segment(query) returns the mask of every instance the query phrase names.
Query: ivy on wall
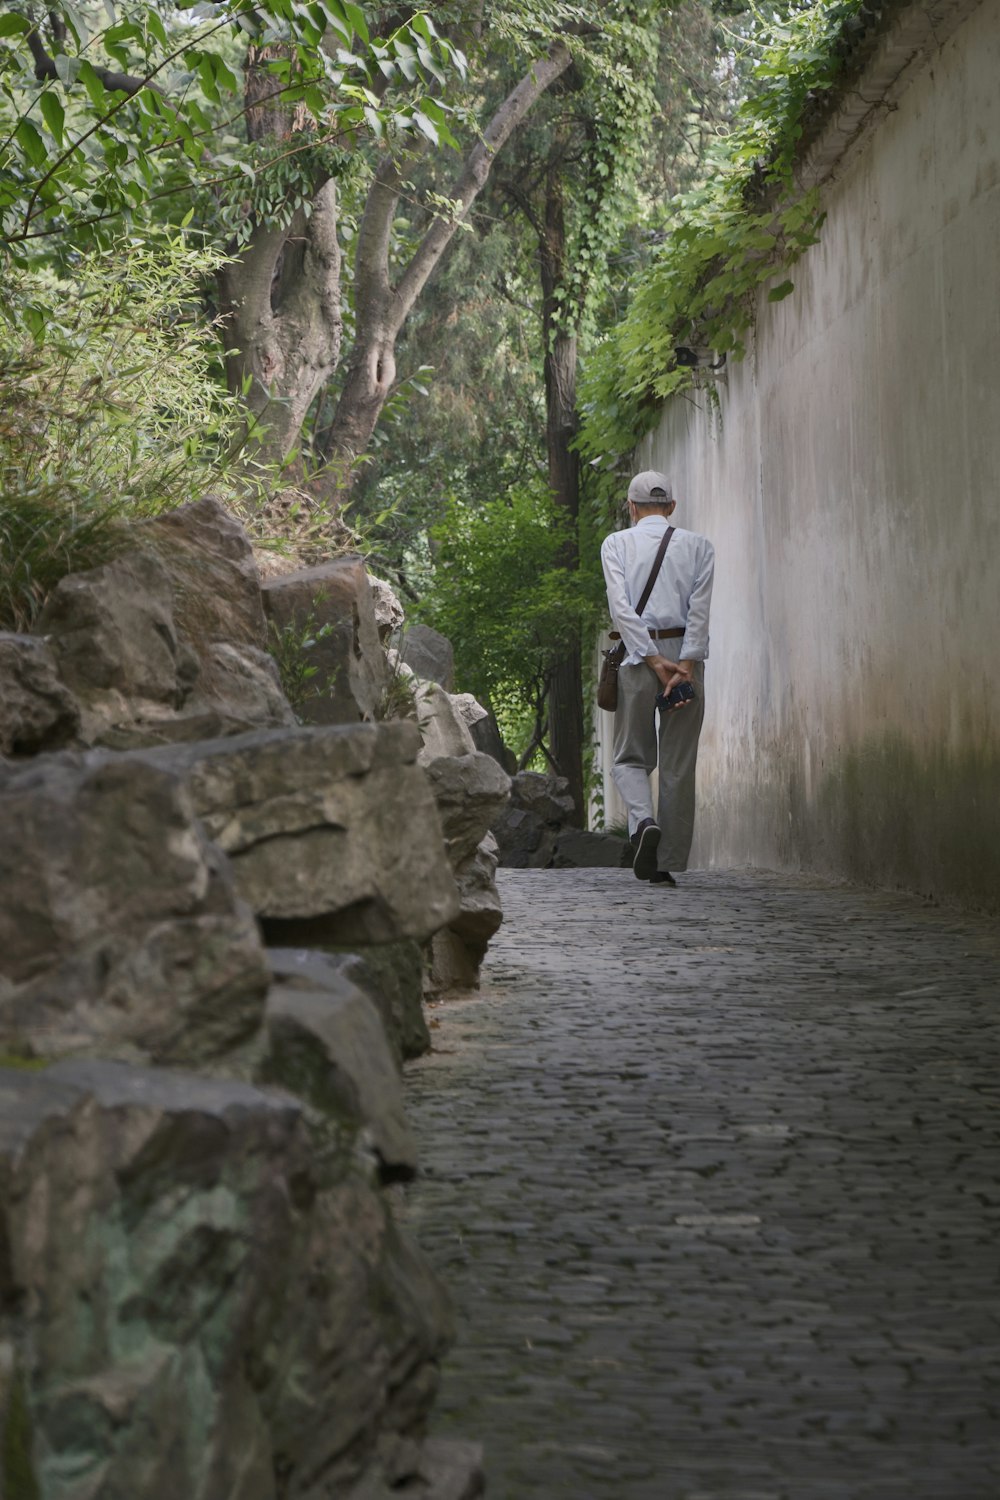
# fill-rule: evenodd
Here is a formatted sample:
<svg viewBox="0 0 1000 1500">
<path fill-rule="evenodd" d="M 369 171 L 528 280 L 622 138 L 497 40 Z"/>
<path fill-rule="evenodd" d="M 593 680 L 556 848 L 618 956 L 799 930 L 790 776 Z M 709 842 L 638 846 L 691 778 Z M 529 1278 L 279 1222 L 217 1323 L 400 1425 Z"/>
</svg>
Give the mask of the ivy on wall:
<svg viewBox="0 0 1000 1500">
<path fill-rule="evenodd" d="M 592 465 L 602 491 L 619 484 L 613 470 L 657 420 L 664 398 L 692 384 L 692 371 L 676 359 L 678 346 L 708 349 L 740 359 L 761 285 L 773 280 L 768 300 L 780 301 L 795 288 L 787 273 L 818 238 L 824 216 L 817 190 L 803 191 L 795 183 L 794 169 L 804 130 L 822 114 L 824 99 L 843 74 L 861 39 L 870 36 L 881 12 L 860 0 L 820 1 L 777 20 L 760 21 L 749 40 L 758 54 L 748 97 L 737 111 L 731 133 L 716 144 L 704 185 L 675 199 L 673 225 L 655 261 L 637 282 L 626 315 L 589 357 L 582 376 L 580 451 Z"/>
</svg>

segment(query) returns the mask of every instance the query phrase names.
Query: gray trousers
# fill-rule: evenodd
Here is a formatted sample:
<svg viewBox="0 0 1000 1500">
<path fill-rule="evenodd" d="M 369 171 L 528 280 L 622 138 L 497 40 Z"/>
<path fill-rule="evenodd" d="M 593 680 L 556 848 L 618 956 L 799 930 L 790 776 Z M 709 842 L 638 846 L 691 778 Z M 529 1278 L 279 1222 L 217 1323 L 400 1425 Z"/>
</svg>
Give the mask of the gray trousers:
<svg viewBox="0 0 1000 1500">
<path fill-rule="evenodd" d="M 658 803 L 656 820 L 661 830 L 658 858 L 659 869 L 675 872 L 686 870 L 693 834 L 695 806 L 695 778 L 697 751 L 704 715 L 704 663 L 694 662 L 692 678 L 696 699 L 679 710 L 658 715 L 653 705 L 661 686 L 654 672 L 647 665 L 621 666 L 614 732 L 613 779 L 628 809 L 630 835 L 643 819 L 654 817 L 649 775 L 655 768 L 658 772 Z"/>
</svg>

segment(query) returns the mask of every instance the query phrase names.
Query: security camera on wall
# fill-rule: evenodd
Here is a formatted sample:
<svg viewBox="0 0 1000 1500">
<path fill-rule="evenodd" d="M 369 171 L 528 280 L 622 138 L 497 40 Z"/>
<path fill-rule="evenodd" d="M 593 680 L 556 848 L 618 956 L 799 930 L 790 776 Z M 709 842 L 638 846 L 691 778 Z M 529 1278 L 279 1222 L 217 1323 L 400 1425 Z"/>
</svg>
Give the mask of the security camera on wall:
<svg viewBox="0 0 1000 1500">
<path fill-rule="evenodd" d="M 677 366 L 699 369 L 720 370 L 726 365 L 726 354 L 724 353 L 717 357 L 716 351 L 705 348 L 694 348 L 687 346 L 677 346 L 674 351 Z"/>
</svg>

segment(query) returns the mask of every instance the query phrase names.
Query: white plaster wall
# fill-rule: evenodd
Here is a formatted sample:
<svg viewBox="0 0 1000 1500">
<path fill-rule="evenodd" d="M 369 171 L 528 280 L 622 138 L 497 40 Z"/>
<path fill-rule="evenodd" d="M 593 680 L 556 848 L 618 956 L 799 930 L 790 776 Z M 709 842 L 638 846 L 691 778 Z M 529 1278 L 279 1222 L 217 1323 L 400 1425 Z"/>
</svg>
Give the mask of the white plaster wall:
<svg viewBox="0 0 1000 1500">
<path fill-rule="evenodd" d="M 1000 0 L 986 0 L 914 79 L 864 144 L 854 148 L 822 195 L 828 217 L 819 242 L 792 273 L 796 291 L 781 304 L 760 303 L 754 347 L 720 387 L 722 424 L 703 397 L 673 400 L 637 455 L 636 468 L 661 468 L 674 480 L 678 523 L 709 535 L 718 551 L 694 864 L 746 864 L 809 869 L 911 888 L 1000 910 L 1000 395 Z"/>
</svg>

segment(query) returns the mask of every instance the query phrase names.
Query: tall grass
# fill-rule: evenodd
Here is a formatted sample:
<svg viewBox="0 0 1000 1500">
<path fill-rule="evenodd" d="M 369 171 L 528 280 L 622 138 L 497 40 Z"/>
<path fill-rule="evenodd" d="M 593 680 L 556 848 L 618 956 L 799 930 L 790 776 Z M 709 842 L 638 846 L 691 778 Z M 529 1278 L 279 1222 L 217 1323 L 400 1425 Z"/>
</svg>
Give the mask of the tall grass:
<svg viewBox="0 0 1000 1500">
<path fill-rule="evenodd" d="M 240 409 L 218 381 L 216 333 L 199 303 L 199 290 L 218 263 L 217 257 L 173 239 L 152 247 L 123 244 L 115 255 L 81 257 L 71 284 L 44 270 L 16 270 L 0 298 L 0 628 L 29 630 L 59 578 L 107 559 L 122 543 L 126 524 L 200 497 L 229 477 L 242 426 Z"/>
</svg>

